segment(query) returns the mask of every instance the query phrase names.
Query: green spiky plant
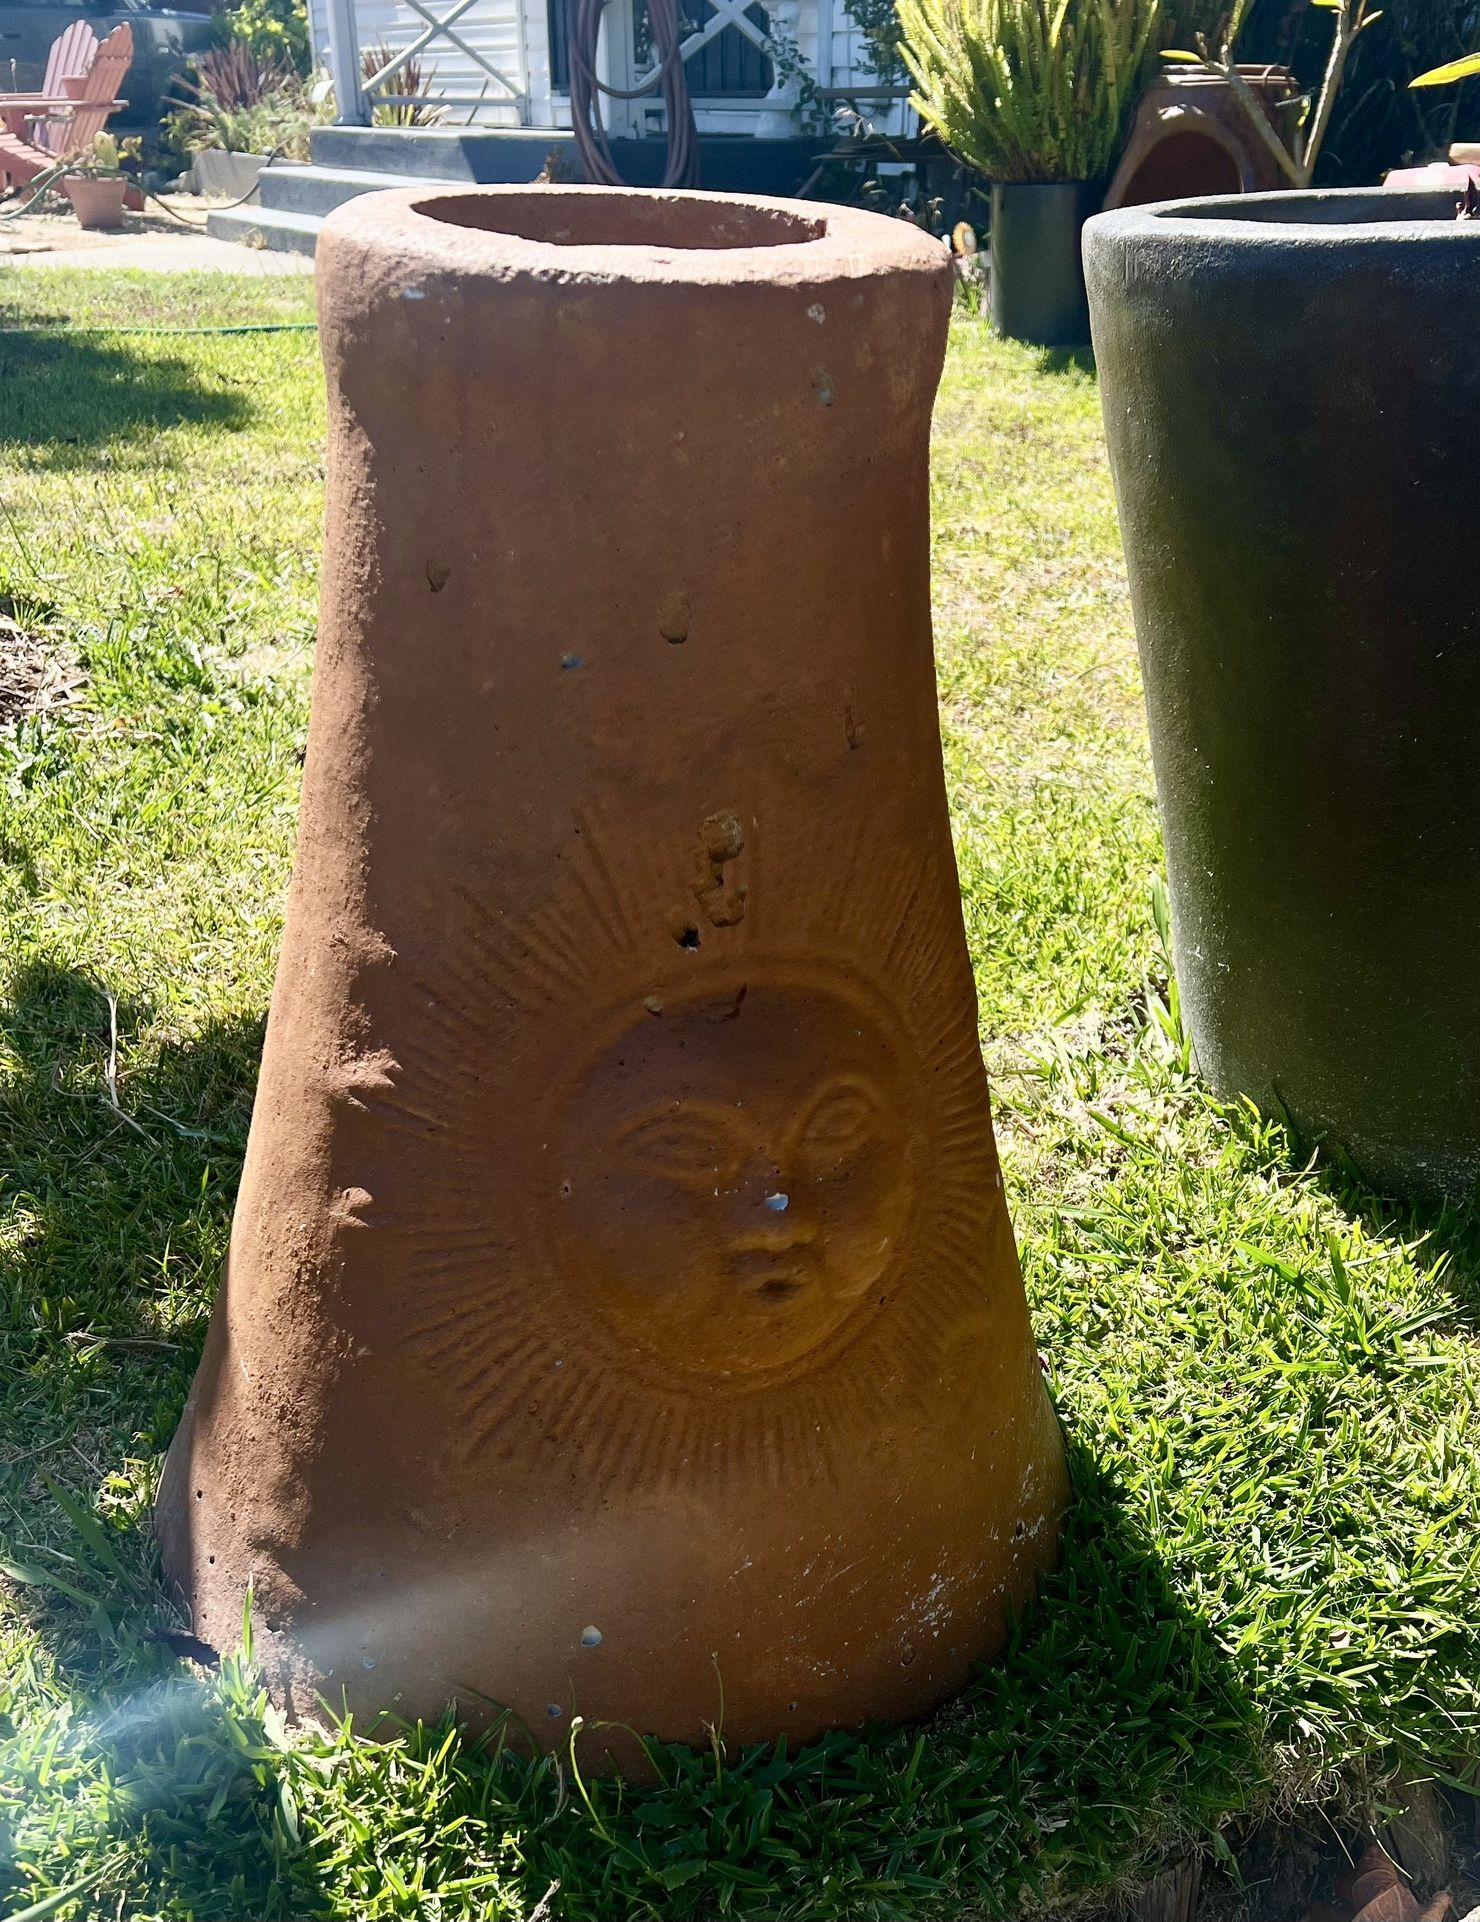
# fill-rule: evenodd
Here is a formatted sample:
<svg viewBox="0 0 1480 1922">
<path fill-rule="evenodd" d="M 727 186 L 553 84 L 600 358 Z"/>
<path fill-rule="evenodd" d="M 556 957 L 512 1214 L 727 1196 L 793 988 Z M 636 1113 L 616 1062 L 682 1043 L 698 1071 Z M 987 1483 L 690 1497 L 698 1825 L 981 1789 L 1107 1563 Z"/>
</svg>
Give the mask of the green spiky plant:
<svg viewBox="0 0 1480 1922">
<path fill-rule="evenodd" d="M 1409 83 L 1412 89 L 1447 86 L 1480 76 L 1480 51 L 1476 51 L 1418 75 Z M 1473 183 L 1466 193 L 1460 212 L 1460 218 L 1473 219 L 1477 216 L 1474 206 L 1475 195 Z M 1475 149 L 1471 146 L 1462 151 L 1457 148 L 1451 151 L 1451 159 L 1475 159 Z"/>
<path fill-rule="evenodd" d="M 407 58 L 388 84 L 399 98 L 394 102 L 378 97 L 378 89 L 370 95 L 374 126 L 415 127 L 437 124 L 442 119 L 442 108 L 424 103 L 420 97 L 431 94 L 436 80 L 436 69 L 426 69 L 416 58 Z M 361 54 L 361 75 L 369 93 L 369 84 L 391 64 L 396 51 L 383 41 L 379 44 L 363 48 Z"/>
<path fill-rule="evenodd" d="M 898 0 L 902 55 L 916 86 L 911 99 L 925 122 L 970 166 L 999 183 L 1093 181 L 1108 176 L 1126 125 L 1161 43 L 1162 0 Z"/>
<path fill-rule="evenodd" d="M 1422 74 L 1410 82 L 1410 88 L 1422 88 L 1452 84 L 1473 77 L 1480 76 L 1480 51 L 1460 58 Z"/>
</svg>

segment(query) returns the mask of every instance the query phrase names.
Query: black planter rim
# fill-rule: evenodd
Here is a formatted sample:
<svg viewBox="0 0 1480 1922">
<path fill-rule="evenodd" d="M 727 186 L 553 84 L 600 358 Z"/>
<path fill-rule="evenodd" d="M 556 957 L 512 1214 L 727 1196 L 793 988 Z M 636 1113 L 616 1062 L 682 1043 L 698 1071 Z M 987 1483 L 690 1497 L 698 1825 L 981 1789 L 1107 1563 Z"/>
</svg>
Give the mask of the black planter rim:
<svg viewBox="0 0 1480 1922">
<path fill-rule="evenodd" d="M 1087 222 L 1086 237 L 1100 244 L 1133 241 L 1141 245 L 1172 245 L 1190 240 L 1242 248 L 1269 248 L 1319 241 L 1354 246 L 1400 243 L 1404 246 L 1480 245 L 1480 220 L 1459 221 L 1454 215 L 1461 191 L 1453 187 L 1395 190 L 1362 188 L 1295 190 L 1161 202 L 1098 214 Z"/>
</svg>

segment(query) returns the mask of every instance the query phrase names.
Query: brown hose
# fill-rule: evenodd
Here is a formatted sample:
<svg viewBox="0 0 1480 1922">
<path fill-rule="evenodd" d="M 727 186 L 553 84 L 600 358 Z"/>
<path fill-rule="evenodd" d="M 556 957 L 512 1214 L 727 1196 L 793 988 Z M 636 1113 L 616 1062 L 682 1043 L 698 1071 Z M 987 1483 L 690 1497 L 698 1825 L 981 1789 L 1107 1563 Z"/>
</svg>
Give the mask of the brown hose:
<svg viewBox="0 0 1480 1922">
<path fill-rule="evenodd" d="M 570 0 L 569 56 L 573 133 L 587 179 L 595 184 L 626 185 L 615 163 L 602 117 L 600 96 L 631 100 L 658 89 L 666 111 L 667 160 L 661 184 L 665 187 L 693 187 L 699 184 L 699 155 L 696 126 L 681 55 L 683 35 L 676 0 L 647 0 L 647 9 L 658 62 L 653 72 L 637 87 L 621 90 L 600 81 L 595 70 L 601 15 L 608 0 Z"/>
</svg>

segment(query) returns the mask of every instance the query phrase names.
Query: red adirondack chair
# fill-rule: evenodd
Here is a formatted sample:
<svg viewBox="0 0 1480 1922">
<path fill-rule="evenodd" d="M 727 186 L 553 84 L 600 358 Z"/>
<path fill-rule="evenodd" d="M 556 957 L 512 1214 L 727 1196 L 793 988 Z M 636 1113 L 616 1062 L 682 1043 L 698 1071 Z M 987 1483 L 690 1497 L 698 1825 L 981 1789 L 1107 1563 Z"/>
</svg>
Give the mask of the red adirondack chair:
<svg viewBox="0 0 1480 1922">
<path fill-rule="evenodd" d="M 83 78 L 92 66 L 98 47 L 96 33 L 88 22 L 80 20 L 73 23 L 51 46 L 41 92 L 50 99 L 71 97 L 66 82 Z"/>
<path fill-rule="evenodd" d="M 82 80 L 95 59 L 98 42 L 92 27 L 85 21 L 75 21 L 51 46 L 41 90 L 37 94 L 0 92 L 0 128 L 20 139 L 26 138 L 26 121 L 47 104 L 72 98 L 76 89 L 68 84 Z"/>
<path fill-rule="evenodd" d="M 118 93 L 134 56 L 131 27 L 122 23 L 99 44 L 84 23 L 77 23 L 93 44 L 91 57 L 81 70 L 66 71 L 63 62 L 77 61 L 86 44 L 73 40 L 79 28 L 70 28 L 53 47 L 46 72 L 50 84 L 56 63 L 56 88 L 37 95 L 0 95 L 0 179 L 7 187 L 21 187 L 66 159 L 90 148 L 112 112 L 127 104 Z M 64 56 L 60 50 L 67 41 L 74 41 Z"/>
</svg>

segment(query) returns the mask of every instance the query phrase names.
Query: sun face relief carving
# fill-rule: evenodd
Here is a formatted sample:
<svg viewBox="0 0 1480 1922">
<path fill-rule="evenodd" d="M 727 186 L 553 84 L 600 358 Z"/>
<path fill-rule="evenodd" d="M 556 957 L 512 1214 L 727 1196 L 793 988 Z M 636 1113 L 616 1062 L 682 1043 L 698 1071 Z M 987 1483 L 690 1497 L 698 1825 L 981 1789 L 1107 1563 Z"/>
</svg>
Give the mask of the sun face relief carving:
<svg viewBox="0 0 1480 1922">
<path fill-rule="evenodd" d="M 628 1475 L 674 1486 L 760 1475 L 780 1487 L 801 1461 L 838 1462 L 886 1420 L 928 1419 L 956 1328 L 979 1311 L 991 1222 L 1002 1201 L 954 887 L 873 844 L 868 817 L 816 815 L 778 851 L 746 813 L 745 915 L 728 926 L 707 917 L 693 951 L 676 945 L 666 918 L 695 878 L 690 829 L 656 841 L 583 816 L 550 901 L 513 916 L 493 888 L 461 891 L 399 1035 L 391 1087 L 361 1098 L 370 1176 L 362 1181 L 399 1238 L 405 1285 L 394 1336 L 423 1361 L 435 1395 L 458 1409 L 451 1445 L 470 1459 L 557 1449 L 590 1500 Z"/>
<path fill-rule="evenodd" d="M 911 1213 L 914 1190 L 904 1092 L 894 1051 L 864 1007 L 820 983 L 764 982 L 667 1003 L 601 1045 L 565 1090 L 556 1134 L 555 1191 L 549 1198 L 556 1259 L 604 1319 L 666 1372 L 749 1379 L 802 1361 L 887 1298 Z"/>
</svg>

